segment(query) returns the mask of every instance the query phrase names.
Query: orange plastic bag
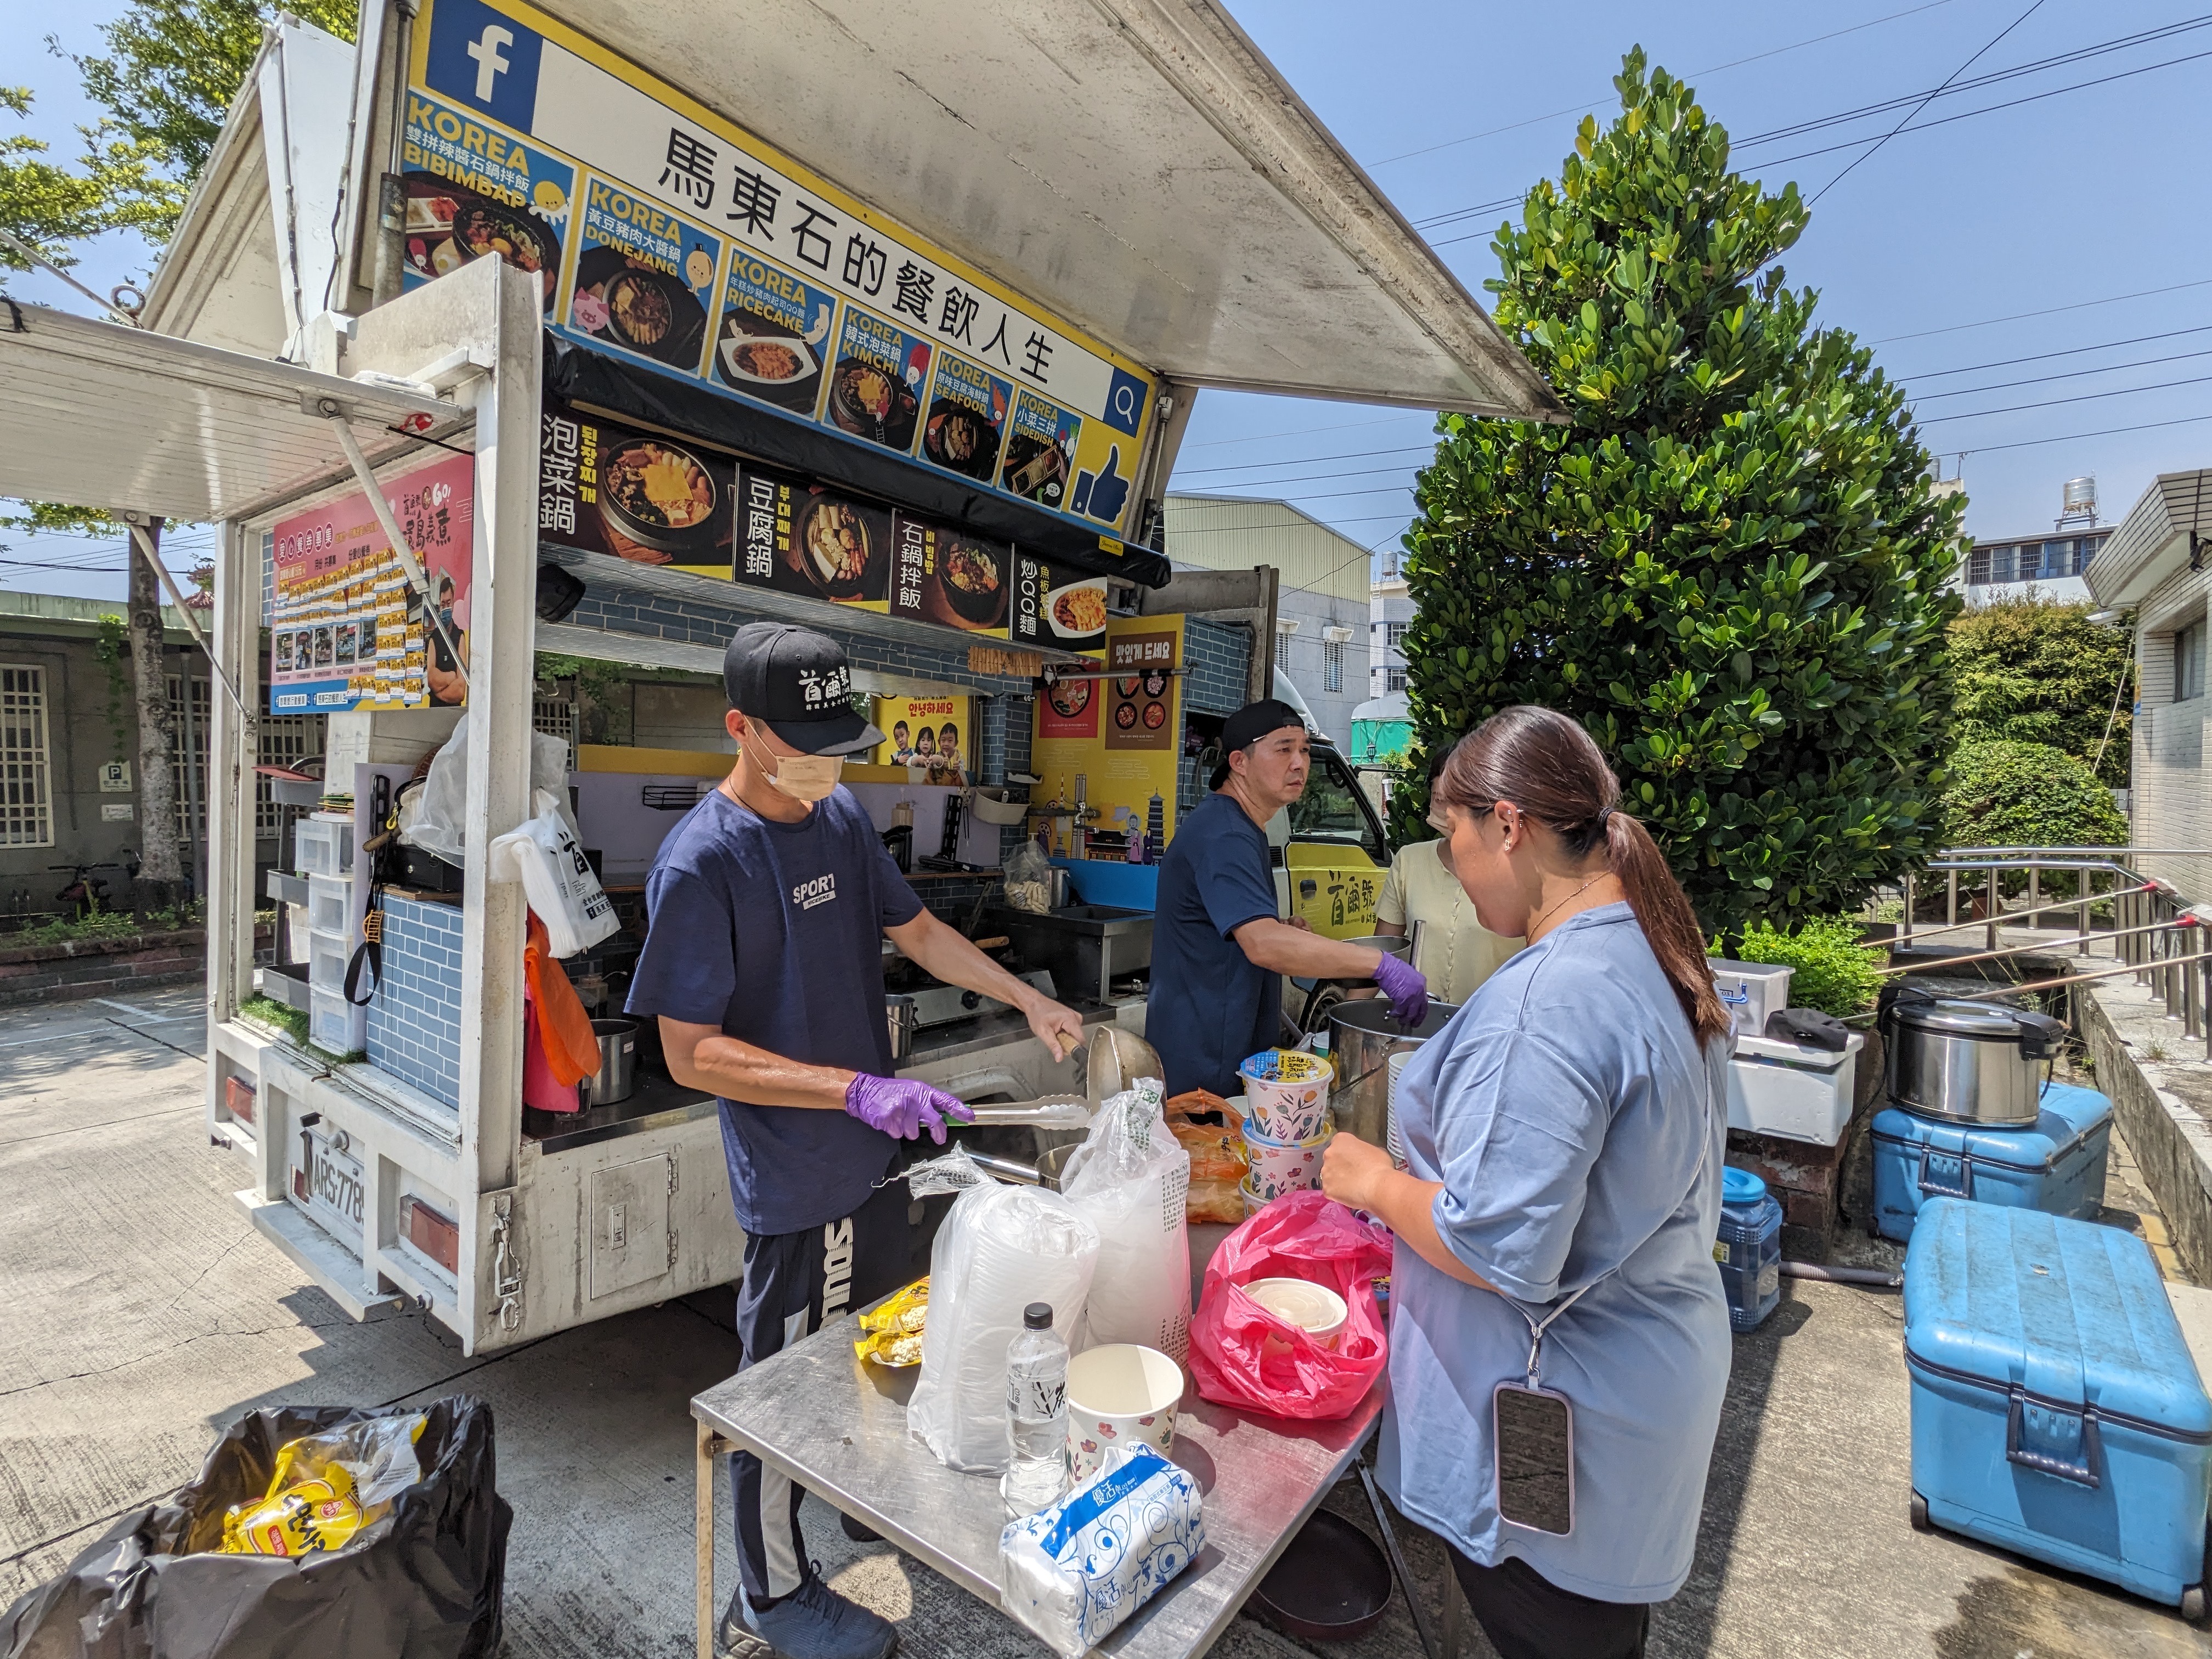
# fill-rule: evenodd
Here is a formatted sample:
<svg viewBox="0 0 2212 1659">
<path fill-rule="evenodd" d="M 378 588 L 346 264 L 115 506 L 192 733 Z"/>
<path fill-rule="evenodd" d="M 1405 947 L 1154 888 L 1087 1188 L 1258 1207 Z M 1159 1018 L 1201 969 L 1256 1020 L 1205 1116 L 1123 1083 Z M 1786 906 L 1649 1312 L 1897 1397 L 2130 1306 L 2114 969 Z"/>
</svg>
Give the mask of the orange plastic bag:
<svg viewBox="0 0 2212 1659">
<path fill-rule="evenodd" d="M 526 974 L 548 1066 L 560 1085 L 572 1086 L 598 1071 L 600 1061 L 599 1042 L 589 1018 L 566 974 L 551 955 L 550 937 L 544 924 L 534 911 L 528 914 L 526 950 Z"/>
<path fill-rule="evenodd" d="M 1206 1268 L 1200 1305 L 1191 1324 L 1188 1363 L 1200 1392 L 1206 1399 L 1237 1408 L 1298 1419 L 1325 1420 L 1344 1417 L 1364 1398 L 1387 1364 L 1387 1340 L 1373 1294 L 1373 1281 L 1391 1271 L 1391 1234 L 1317 1191 L 1306 1189 L 1271 1201 L 1226 1237 Z M 1238 1288 L 1243 1283 L 1271 1277 L 1297 1278 L 1328 1286 L 1345 1300 L 1348 1317 L 1334 1349 L 1322 1348 L 1302 1330 L 1275 1317 Z"/>
<path fill-rule="evenodd" d="M 1235 1125 L 1207 1125 L 1191 1122 L 1182 1113 L 1220 1112 L 1224 1104 L 1221 1097 L 1200 1089 L 1168 1101 L 1164 1109 L 1171 1132 L 1191 1157 L 1190 1182 L 1186 1199 L 1186 1223 L 1240 1223 L 1244 1218 L 1243 1202 L 1238 1188 L 1249 1170 L 1243 1138 Z"/>
</svg>

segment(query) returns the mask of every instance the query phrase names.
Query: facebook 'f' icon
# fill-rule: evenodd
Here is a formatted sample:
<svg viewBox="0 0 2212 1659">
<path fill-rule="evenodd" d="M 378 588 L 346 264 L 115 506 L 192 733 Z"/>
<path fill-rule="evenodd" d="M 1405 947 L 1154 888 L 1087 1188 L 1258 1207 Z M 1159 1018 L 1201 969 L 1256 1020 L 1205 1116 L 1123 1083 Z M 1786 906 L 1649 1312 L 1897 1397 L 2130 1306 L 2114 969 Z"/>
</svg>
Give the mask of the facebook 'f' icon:
<svg viewBox="0 0 2212 1659">
<path fill-rule="evenodd" d="M 532 127 L 543 40 L 539 35 L 479 0 L 436 0 L 432 13 L 426 77 L 431 88 L 526 134 Z"/>
</svg>

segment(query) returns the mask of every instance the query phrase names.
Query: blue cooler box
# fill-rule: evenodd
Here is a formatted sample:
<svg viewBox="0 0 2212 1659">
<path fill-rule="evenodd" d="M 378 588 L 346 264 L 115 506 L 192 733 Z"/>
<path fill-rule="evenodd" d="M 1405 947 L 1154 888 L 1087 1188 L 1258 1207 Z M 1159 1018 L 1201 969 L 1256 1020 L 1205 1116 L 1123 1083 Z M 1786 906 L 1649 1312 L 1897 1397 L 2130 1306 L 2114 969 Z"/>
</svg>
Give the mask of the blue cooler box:
<svg viewBox="0 0 2212 1659">
<path fill-rule="evenodd" d="M 2081 1218 L 2094 1218 L 2103 1207 L 2112 1108 L 2107 1097 L 2078 1086 L 2047 1084 L 2040 1093 L 2039 1121 L 2033 1126 L 1996 1127 L 1924 1117 L 1892 1106 L 1875 1115 L 1871 1126 L 1875 1224 L 1881 1237 L 1909 1242 L 1922 1206 L 1934 1198 L 1954 1197 Z"/>
<path fill-rule="evenodd" d="M 1910 1379 L 1913 1519 L 2102 1579 L 2201 1618 L 2207 1572 L 2208 1481 L 2212 1481 L 2212 1410 L 2148 1248 L 2131 1233 L 2027 1210 L 1935 1198 L 1923 1209 L 1905 1272 L 1905 1350 Z"/>
</svg>

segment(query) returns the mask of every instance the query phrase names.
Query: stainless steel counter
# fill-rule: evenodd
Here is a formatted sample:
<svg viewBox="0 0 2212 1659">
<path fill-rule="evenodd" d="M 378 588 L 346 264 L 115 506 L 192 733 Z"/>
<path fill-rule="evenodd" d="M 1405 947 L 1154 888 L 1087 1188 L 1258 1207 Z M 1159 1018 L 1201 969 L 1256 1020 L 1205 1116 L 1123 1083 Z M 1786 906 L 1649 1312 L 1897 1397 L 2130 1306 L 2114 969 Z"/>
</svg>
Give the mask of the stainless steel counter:
<svg viewBox="0 0 2212 1659">
<path fill-rule="evenodd" d="M 993 1477 L 947 1470 L 907 1429 L 906 1404 L 918 1371 L 876 1368 L 856 1357 L 857 1319 L 850 1316 L 696 1397 L 699 1656 L 714 1659 L 714 1471 L 724 1452 L 744 1449 L 994 1607 L 1000 1606 L 998 1538 L 1006 1518 Z M 1200 1481 L 1207 1544 L 1191 1565 L 1100 1649 L 1135 1659 L 1183 1659 L 1205 1652 L 1222 1633 L 1258 1582 L 1352 1462 L 1382 1410 L 1380 1382 L 1353 1413 L 1337 1423 L 1303 1423 L 1241 1414 L 1187 1393 L 1179 1408 L 1172 1459 Z"/>
</svg>

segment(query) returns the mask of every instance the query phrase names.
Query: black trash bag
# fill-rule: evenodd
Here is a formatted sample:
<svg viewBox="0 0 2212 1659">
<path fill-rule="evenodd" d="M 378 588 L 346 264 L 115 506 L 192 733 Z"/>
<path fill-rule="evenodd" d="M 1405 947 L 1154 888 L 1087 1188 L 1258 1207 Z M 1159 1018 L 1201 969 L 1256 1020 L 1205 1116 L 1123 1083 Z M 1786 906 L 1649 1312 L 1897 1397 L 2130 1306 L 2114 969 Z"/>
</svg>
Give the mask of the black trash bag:
<svg viewBox="0 0 2212 1659">
<path fill-rule="evenodd" d="M 404 1411 L 322 1407 L 277 1407 L 252 1412 L 230 1428 L 210 1453 L 199 1478 L 167 1501 L 123 1517 L 60 1577 L 21 1596 L 0 1618 L 0 1659 L 293 1659 L 311 1654 L 375 1659 L 489 1659 L 499 1646 L 506 1549 L 513 1510 L 496 1493 L 492 1411 L 484 1401 L 459 1395 Z M 392 1500 L 390 1512 L 334 1552 L 292 1558 L 216 1553 L 228 1508 L 263 1498 L 283 1443 L 374 1418 L 411 1415 L 419 1409 L 428 1419 L 415 1449 L 424 1475 Z"/>
</svg>

